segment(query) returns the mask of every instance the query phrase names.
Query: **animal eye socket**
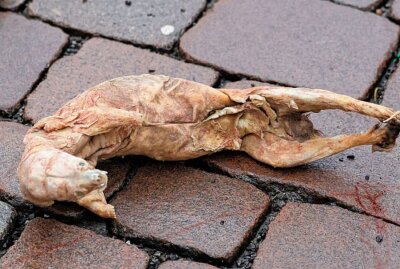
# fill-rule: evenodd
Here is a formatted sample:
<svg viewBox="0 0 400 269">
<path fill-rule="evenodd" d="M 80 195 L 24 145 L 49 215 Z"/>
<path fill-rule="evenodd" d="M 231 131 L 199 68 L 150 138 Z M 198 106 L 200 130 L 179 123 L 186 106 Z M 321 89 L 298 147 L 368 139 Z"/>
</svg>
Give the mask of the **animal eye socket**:
<svg viewBox="0 0 400 269">
<path fill-rule="evenodd" d="M 79 162 L 79 166 L 85 166 L 85 163 L 83 162 Z"/>
</svg>

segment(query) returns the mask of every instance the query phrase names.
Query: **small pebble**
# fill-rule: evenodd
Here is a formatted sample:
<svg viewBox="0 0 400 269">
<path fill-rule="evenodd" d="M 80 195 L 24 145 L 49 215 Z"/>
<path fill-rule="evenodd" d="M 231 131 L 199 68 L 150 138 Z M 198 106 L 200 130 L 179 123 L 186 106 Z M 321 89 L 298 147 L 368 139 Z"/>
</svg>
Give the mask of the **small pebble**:
<svg viewBox="0 0 400 269">
<path fill-rule="evenodd" d="M 350 160 L 354 160 L 355 158 L 355 156 L 353 155 L 349 155 L 346 157 Z"/>
<path fill-rule="evenodd" d="M 131 6 L 131 1 L 127 1 L 129 0 L 125 1 L 125 5 L 127 6 Z"/>
<path fill-rule="evenodd" d="M 370 175 L 366 175 L 365 177 L 365 181 L 366 179 L 367 181 L 370 179 Z"/>
<path fill-rule="evenodd" d="M 383 235 L 380 235 L 376 236 L 376 242 L 380 244 L 381 242 L 382 244 L 383 239 Z"/>
<path fill-rule="evenodd" d="M 165 26 L 161 27 L 161 31 L 163 35 L 169 35 L 174 32 L 175 29 L 174 26 L 170 25 L 163 25 Z"/>
<path fill-rule="evenodd" d="M 224 225 L 225 223 L 225 221 L 223 220 L 219 222 L 221 223 L 219 224 Z"/>
<path fill-rule="evenodd" d="M 339 159 L 340 162 L 343 162 L 344 160 L 341 156 Z"/>
</svg>

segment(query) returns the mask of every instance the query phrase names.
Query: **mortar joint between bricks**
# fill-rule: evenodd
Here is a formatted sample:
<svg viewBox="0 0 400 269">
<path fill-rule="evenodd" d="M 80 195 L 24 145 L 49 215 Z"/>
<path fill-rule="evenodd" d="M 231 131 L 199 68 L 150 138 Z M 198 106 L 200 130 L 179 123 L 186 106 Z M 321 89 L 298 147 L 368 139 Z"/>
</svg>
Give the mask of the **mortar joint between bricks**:
<svg viewBox="0 0 400 269">
<path fill-rule="evenodd" d="M 400 58 L 400 39 L 398 39 L 396 47 L 393 51 L 391 57 L 388 59 L 384 68 L 376 82 L 374 83 L 369 91 L 366 96 L 365 100 L 374 103 L 381 104 L 384 98 L 384 94 L 387 87 L 388 82 L 391 76 L 396 70 L 399 64 Z"/>
</svg>

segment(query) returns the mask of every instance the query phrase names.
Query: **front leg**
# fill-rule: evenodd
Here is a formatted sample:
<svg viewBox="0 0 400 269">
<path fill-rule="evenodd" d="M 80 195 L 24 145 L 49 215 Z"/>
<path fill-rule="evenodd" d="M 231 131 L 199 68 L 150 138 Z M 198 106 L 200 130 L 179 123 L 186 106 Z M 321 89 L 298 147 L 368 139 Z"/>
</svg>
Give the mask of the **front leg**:
<svg viewBox="0 0 400 269">
<path fill-rule="evenodd" d="M 379 128 L 376 126 L 366 133 L 346 135 L 341 135 L 327 138 L 319 137 L 301 142 L 294 140 L 286 140 L 270 133 L 264 133 L 263 138 L 253 134 L 249 135 L 244 138 L 240 149 L 245 152 L 257 160 L 275 167 L 292 167 L 308 163 L 325 157 L 330 156 L 356 146 L 367 145 L 380 145 L 390 143 L 393 139 L 391 130 L 386 126 Z"/>
<path fill-rule="evenodd" d="M 82 206 L 99 216 L 105 218 L 111 218 L 116 219 L 116 215 L 114 207 L 112 205 L 108 204 L 105 198 L 104 194 L 102 190 L 93 190 L 93 191 L 89 193 L 81 198 L 77 200 L 77 203 Z"/>
</svg>

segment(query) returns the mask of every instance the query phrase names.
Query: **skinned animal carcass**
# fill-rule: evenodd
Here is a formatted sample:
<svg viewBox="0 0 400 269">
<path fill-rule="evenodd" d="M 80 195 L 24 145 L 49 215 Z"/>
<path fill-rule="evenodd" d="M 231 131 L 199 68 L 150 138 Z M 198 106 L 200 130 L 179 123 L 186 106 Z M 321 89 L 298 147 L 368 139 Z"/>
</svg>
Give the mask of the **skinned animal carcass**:
<svg viewBox="0 0 400 269">
<path fill-rule="evenodd" d="M 255 87 L 243 90 L 235 89 L 217 89 L 191 81 L 158 75 L 142 75 L 117 78 L 100 84 L 86 91 L 67 103 L 54 114 L 39 121 L 28 132 L 24 140 L 26 147 L 18 169 L 21 191 L 29 201 L 39 206 L 50 206 L 56 201 L 72 201 L 105 218 L 115 218 L 116 214 L 112 205 L 107 204 L 103 192 L 107 184 L 107 173 L 94 168 L 98 161 L 118 156 L 142 155 L 159 160 L 171 161 L 192 159 L 224 150 L 243 151 L 259 161 L 274 167 L 293 167 L 320 159 L 356 146 L 372 145 L 373 150 L 388 151 L 393 147 L 400 130 L 400 116 L 390 108 L 354 99 L 350 97 L 323 90 L 274 86 Z M 326 109 L 338 109 L 373 117 L 384 123 L 376 125 L 364 133 L 324 137 L 315 129 L 305 113 L 318 112 Z"/>
</svg>

